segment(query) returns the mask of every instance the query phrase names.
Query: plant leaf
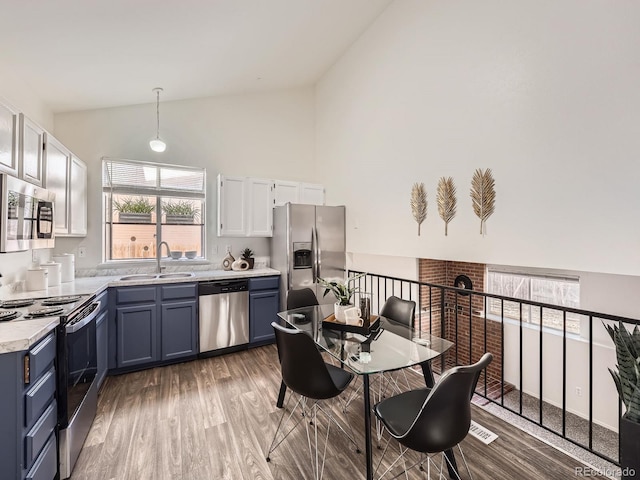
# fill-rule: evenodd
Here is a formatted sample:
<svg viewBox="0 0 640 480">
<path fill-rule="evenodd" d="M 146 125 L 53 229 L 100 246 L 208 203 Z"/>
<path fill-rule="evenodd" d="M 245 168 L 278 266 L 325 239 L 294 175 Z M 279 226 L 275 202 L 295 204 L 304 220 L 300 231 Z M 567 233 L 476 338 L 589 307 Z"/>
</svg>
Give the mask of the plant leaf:
<svg viewBox="0 0 640 480">
<path fill-rule="evenodd" d="M 448 223 L 455 217 L 457 200 L 456 199 L 456 189 L 452 177 L 441 177 L 438 184 L 437 191 L 437 197 L 438 211 L 440 216 L 445 223 L 445 236 L 448 235 Z"/>
<path fill-rule="evenodd" d="M 418 224 L 418 235 L 420 235 L 420 227 L 426 218 L 428 205 L 426 191 L 423 183 L 415 183 L 412 188 L 410 204 L 413 216 Z"/>
<path fill-rule="evenodd" d="M 484 224 L 489 217 L 494 213 L 495 207 L 495 182 L 492 175 L 491 168 L 484 171 L 477 169 L 474 173 L 472 180 L 471 192 L 470 193 L 474 212 L 481 221 L 480 228 L 480 233 L 484 234 Z"/>
</svg>

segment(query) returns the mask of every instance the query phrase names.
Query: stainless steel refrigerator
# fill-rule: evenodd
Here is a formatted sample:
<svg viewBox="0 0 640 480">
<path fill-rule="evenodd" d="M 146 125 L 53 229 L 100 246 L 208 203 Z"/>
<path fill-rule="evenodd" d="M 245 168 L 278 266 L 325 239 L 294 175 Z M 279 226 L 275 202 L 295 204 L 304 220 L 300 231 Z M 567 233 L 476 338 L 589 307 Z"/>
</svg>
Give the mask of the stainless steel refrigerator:
<svg viewBox="0 0 640 480">
<path fill-rule="evenodd" d="M 323 298 L 324 289 L 317 284 L 318 277 L 328 280 L 344 280 L 346 272 L 345 235 L 345 206 L 318 206 L 286 203 L 286 205 L 274 208 L 273 231 L 271 246 L 271 266 L 281 272 L 281 310 L 285 310 L 287 293 L 289 289 L 311 288 L 316 293 L 319 303 L 335 303 L 335 297 L 330 293 Z"/>
</svg>

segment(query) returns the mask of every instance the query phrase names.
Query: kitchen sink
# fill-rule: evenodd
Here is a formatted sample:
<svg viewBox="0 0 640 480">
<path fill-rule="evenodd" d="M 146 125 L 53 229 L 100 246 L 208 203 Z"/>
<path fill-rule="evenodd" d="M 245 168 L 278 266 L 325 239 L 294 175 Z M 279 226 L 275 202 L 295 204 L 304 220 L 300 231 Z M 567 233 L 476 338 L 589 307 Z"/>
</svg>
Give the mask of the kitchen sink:
<svg viewBox="0 0 640 480">
<path fill-rule="evenodd" d="M 167 273 L 158 275 L 157 278 L 161 279 L 168 278 L 186 278 L 193 277 L 195 273 L 189 272 L 185 272 L 187 273 Z"/>
<path fill-rule="evenodd" d="M 156 275 L 146 274 L 133 274 L 135 275 L 130 275 L 124 276 L 119 279 L 121 281 L 127 281 L 146 280 L 152 280 L 156 278 Z"/>
</svg>

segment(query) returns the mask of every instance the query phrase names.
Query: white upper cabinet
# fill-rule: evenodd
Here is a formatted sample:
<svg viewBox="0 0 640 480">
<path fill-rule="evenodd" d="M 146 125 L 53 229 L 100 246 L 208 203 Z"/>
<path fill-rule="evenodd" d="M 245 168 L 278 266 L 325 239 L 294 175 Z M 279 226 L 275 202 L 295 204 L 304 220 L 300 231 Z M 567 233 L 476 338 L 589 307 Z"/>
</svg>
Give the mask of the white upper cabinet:
<svg viewBox="0 0 640 480">
<path fill-rule="evenodd" d="M 287 203 L 301 204 L 324 205 L 324 186 L 319 184 L 315 184 L 287 181 L 274 180 L 274 206 L 281 206 Z"/>
<path fill-rule="evenodd" d="M 274 180 L 274 206 L 281 206 L 287 203 L 300 203 L 300 183 L 298 182 Z"/>
<path fill-rule="evenodd" d="M 15 176 L 19 176 L 18 163 L 18 133 L 19 129 L 18 120 L 18 112 L 6 103 L 3 103 L 0 99 L 0 172 L 5 172 Z"/>
<path fill-rule="evenodd" d="M 71 153 L 58 141 L 50 135 L 46 135 L 46 170 L 45 187 L 50 191 L 55 193 L 54 226 L 56 235 L 63 235 L 68 233 L 70 225 L 69 216 L 69 200 L 68 196 L 70 175 L 70 163 Z"/>
<path fill-rule="evenodd" d="M 88 189 L 87 167 L 85 163 L 72 154 L 71 159 L 70 173 L 69 208 L 70 221 L 69 230 L 69 236 L 87 236 L 87 213 Z"/>
<path fill-rule="evenodd" d="M 303 204 L 320 205 L 325 205 L 325 191 L 323 185 L 318 184 L 300 183 L 300 196 L 299 203 Z"/>
<path fill-rule="evenodd" d="M 247 228 L 245 218 L 247 207 L 246 203 L 245 182 L 245 177 L 238 177 L 218 175 L 218 236 L 227 236 L 234 237 L 246 236 Z"/>
<path fill-rule="evenodd" d="M 51 135 L 45 133 L 45 162 L 46 166 L 45 181 L 45 188 L 56 194 L 54 214 L 54 223 L 56 236 L 86 236 L 87 232 L 87 166 Z"/>
<path fill-rule="evenodd" d="M 43 186 L 43 174 L 44 130 L 40 126 L 33 122 L 22 114 L 20 114 L 20 159 L 19 163 L 20 169 L 19 176 L 24 180 L 39 186 Z"/>
<path fill-rule="evenodd" d="M 218 236 L 231 237 L 272 237 L 272 207 L 273 203 L 272 190 L 272 181 L 267 179 L 218 175 Z"/>
<path fill-rule="evenodd" d="M 273 194 L 272 181 L 268 179 L 248 178 L 247 181 L 248 187 L 247 191 L 248 195 L 248 218 L 249 222 L 247 232 L 247 236 L 258 237 L 271 237 L 273 232 L 272 226 L 273 216 Z"/>
<path fill-rule="evenodd" d="M 218 236 L 235 237 L 271 237 L 273 233 L 273 207 L 283 205 L 287 203 L 303 203 L 317 205 L 324 205 L 324 189 L 323 185 L 247 177 L 239 177 L 218 175 Z"/>
</svg>

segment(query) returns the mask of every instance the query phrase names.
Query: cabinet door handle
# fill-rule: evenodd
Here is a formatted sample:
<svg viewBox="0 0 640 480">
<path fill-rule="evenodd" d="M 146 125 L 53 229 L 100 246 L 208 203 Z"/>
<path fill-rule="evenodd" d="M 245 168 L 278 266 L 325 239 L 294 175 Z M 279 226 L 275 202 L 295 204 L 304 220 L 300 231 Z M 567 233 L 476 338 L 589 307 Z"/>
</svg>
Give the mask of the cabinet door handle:
<svg viewBox="0 0 640 480">
<path fill-rule="evenodd" d="M 23 359 L 23 371 L 24 383 L 25 385 L 30 383 L 30 355 L 26 354 Z"/>
</svg>

